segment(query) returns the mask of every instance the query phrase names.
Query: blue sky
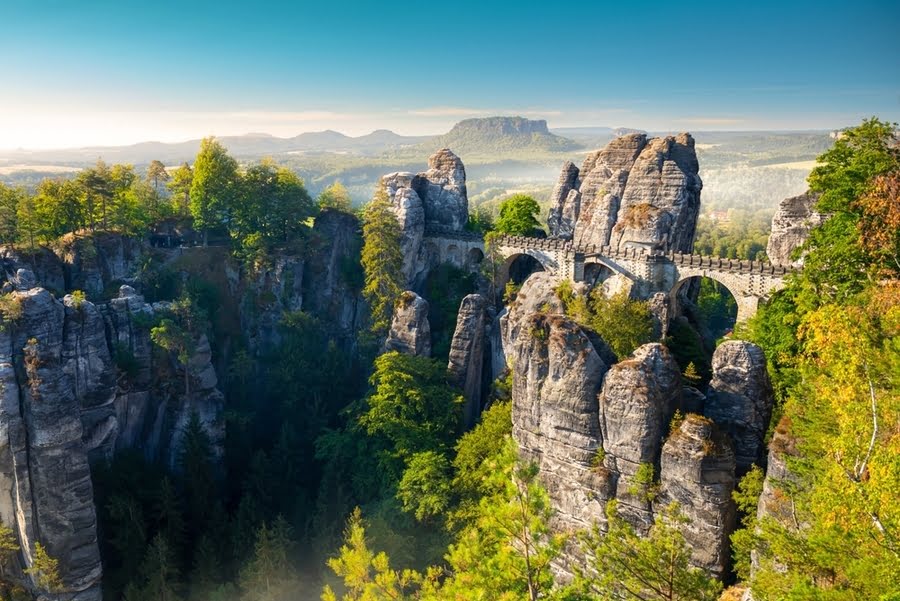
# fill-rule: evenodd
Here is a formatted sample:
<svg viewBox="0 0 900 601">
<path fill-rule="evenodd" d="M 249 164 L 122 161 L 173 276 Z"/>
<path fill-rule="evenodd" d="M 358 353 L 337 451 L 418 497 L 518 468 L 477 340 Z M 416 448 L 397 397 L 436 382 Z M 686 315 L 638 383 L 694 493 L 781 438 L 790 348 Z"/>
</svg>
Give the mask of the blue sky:
<svg viewBox="0 0 900 601">
<path fill-rule="evenodd" d="M 382 127 L 409 134 L 440 133 L 462 117 L 513 113 L 547 120 L 552 127 L 588 125 L 624 126 L 655 130 L 834 128 L 855 123 L 869 114 L 900 122 L 900 0 L 707 2 L 593 1 L 492 3 L 484 2 L 283 2 L 0 0 L 0 148 L 116 144 L 152 139 L 172 141 L 210 134 L 224 135 L 260 131 L 285 136 L 329 127 L 355 136 Z"/>
</svg>

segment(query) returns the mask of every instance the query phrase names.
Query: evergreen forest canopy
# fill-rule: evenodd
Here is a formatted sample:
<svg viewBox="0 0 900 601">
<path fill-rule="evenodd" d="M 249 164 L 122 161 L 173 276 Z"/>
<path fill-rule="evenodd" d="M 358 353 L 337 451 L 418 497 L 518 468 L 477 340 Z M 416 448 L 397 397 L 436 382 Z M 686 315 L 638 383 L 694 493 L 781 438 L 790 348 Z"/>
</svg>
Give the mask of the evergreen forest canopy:
<svg viewBox="0 0 900 601">
<path fill-rule="evenodd" d="M 231 354 L 225 381 L 227 432 L 222 466 L 214 460 L 210 441 L 196 417 L 187 424 L 175 471 L 126 452 L 94 472 L 107 598 L 133 601 L 342 599 L 347 601 L 401 599 L 717 599 L 722 585 L 690 566 L 684 515 L 673 504 L 643 538 L 609 505 L 607 536 L 591 531 L 559 535 L 548 527 L 553 512 L 534 466 L 519 459 L 511 434 L 510 379 L 494 382 L 491 407 L 471 431 L 461 428 L 461 391 L 447 382 L 446 361 L 377 351 L 403 287 L 399 274 L 399 227 L 381 193 L 363 210 L 360 264 L 347 267 L 348 277 L 371 305 L 370 333 L 353 352 L 336 343 L 328 325 L 302 311 L 285 313 L 278 325 L 281 343 L 262 358 L 241 349 Z M 753 586 L 754 598 L 894 599 L 900 592 L 894 576 L 899 573 L 900 409 L 900 162 L 894 126 L 874 119 L 848 131 L 819 160 L 809 179 L 810 189 L 822 193 L 819 209 L 833 215 L 804 246 L 805 266 L 739 334 L 763 346 L 778 394 L 778 438 L 792 478 L 776 485 L 792 519 L 756 515 L 764 472 L 751 469 L 734 497 L 744 518 L 733 539 L 735 578 Z M 171 171 L 153 163 L 142 178 L 131 166 L 99 163 L 70 180 L 43 180 L 34 191 L 0 186 L 0 241 L 34 253 L 42 246 L 111 231 L 133 236 L 164 232 L 227 248 L 250 270 L 282 254 L 304 254 L 311 243 L 310 219 L 320 211 L 351 211 L 349 191 L 335 184 L 314 200 L 294 171 L 267 161 L 241 167 L 216 140 L 206 139 L 195 161 Z M 141 280 L 156 296 L 174 301 L 170 315 L 153 324 L 152 339 L 158 348 L 185 360 L 198 333 L 221 337 L 215 291 L 200 282 L 173 281 L 162 266 L 150 266 Z M 600 332 L 622 356 L 647 339 L 645 308 L 624 298 L 574 297 L 562 288 L 556 293 L 579 322 Z M 470 226 L 477 231 L 534 231 L 536 200 L 522 195 L 509 200 L 496 218 L 475 212 Z M 432 289 L 451 292 L 435 308 L 436 339 L 452 331 L 459 299 L 473 287 L 461 272 L 436 271 Z M 698 245 L 723 244 L 719 253 L 751 256 L 762 249 L 750 221 L 725 242 L 700 229 Z M 551 564 L 574 545 L 591 556 L 590 567 L 565 587 L 555 584 Z M 46 591 L 55 590 L 53 557 L 44 556 L 34 566 Z M 687 380 L 704 377 L 705 365 L 679 355 Z M 15 553 L 15 537 L 0 529 L 0 561 Z M 750 570 L 750 549 L 759 553 L 756 570 Z M 710 291 L 709 314 L 720 309 Z"/>
</svg>

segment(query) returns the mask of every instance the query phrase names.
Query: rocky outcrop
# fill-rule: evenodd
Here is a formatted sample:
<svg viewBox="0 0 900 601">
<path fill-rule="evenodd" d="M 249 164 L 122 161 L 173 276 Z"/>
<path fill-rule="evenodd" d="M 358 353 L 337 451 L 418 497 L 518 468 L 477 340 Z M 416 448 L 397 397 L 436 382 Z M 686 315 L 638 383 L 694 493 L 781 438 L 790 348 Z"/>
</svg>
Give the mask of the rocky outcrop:
<svg viewBox="0 0 900 601">
<path fill-rule="evenodd" d="M 322 320 L 346 347 L 351 347 L 365 314 L 361 291 L 363 283 L 363 272 L 359 260 L 362 239 L 359 220 L 353 215 L 339 211 L 324 210 L 316 218 L 313 228 L 313 247 L 307 257 L 303 277 L 303 293 L 302 308 Z"/>
<path fill-rule="evenodd" d="M 738 476 L 742 476 L 754 464 L 760 465 L 765 451 L 764 440 L 771 416 L 774 400 L 772 386 L 767 373 L 765 357 L 761 348 L 749 342 L 735 340 L 722 343 L 716 350 L 712 359 L 713 376 L 709 386 L 705 408 L 705 415 L 714 421 L 733 441 Z"/>
<path fill-rule="evenodd" d="M 60 240 L 57 253 L 63 264 L 65 276 L 65 290 L 81 290 L 93 297 L 103 295 L 106 290 L 117 283 L 131 280 L 135 277 L 138 265 L 143 253 L 142 239 L 115 234 L 98 232 L 87 236 L 66 235 Z"/>
<path fill-rule="evenodd" d="M 629 173 L 611 243 L 620 248 L 637 247 L 687 253 L 692 250 L 695 230 L 700 208 L 700 193 L 702 186 L 693 138 L 689 134 L 683 133 L 673 137 L 650 139 L 637 158 Z"/>
<path fill-rule="evenodd" d="M 690 252 L 700 205 L 701 183 L 693 138 L 688 134 L 648 140 L 644 133 L 632 133 L 612 140 L 606 147 L 587 155 L 580 170 L 571 163 L 566 162 L 551 198 L 550 227 L 551 235 L 573 240 L 581 246 L 610 244 L 618 248 L 636 247 L 667 251 Z"/>
<path fill-rule="evenodd" d="M 579 171 L 574 163 L 567 161 L 564 165 L 556 185 L 550 197 L 550 210 L 548 218 L 548 227 L 550 236 L 565 239 L 573 239 L 575 223 L 579 216 L 581 195 L 577 188 Z"/>
<path fill-rule="evenodd" d="M 448 365 L 448 380 L 462 389 L 465 402 L 463 409 L 463 423 L 466 428 L 474 426 L 480 413 L 481 405 L 484 358 L 486 339 L 487 300 L 481 294 L 470 294 L 462 299 L 458 312 L 455 331 L 451 343 Z"/>
<path fill-rule="evenodd" d="M 639 527 L 648 528 L 652 522 L 651 509 L 644 488 L 648 483 L 638 479 L 647 477 L 649 465 L 657 475 L 660 451 L 667 428 L 678 406 L 682 387 L 679 368 L 674 358 L 664 345 L 652 343 L 640 347 L 628 358 L 612 366 L 604 381 L 599 397 L 599 420 L 602 432 L 606 466 L 615 473 L 615 495 L 620 501 L 620 513 L 627 519 Z"/>
<path fill-rule="evenodd" d="M 449 149 L 443 148 L 429 158 L 429 170 L 418 174 L 403 172 L 392 173 L 384 176 L 381 184 L 388 195 L 401 228 L 401 248 L 404 259 L 402 271 L 410 287 L 421 281 L 431 265 L 432 258 L 428 257 L 422 244 L 425 228 L 429 227 L 461 231 L 468 221 L 468 204 L 465 169 L 461 160 Z"/>
<path fill-rule="evenodd" d="M 429 305 L 423 298 L 411 291 L 405 291 L 401 296 L 395 308 L 390 329 L 385 344 L 385 351 L 393 351 L 416 356 L 429 357 L 431 353 L 431 331 L 428 319 Z"/>
<path fill-rule="evenodd" d="M 561 315 L 531 313 L 525 320 L 509 350 L 513 375 L 513 434 L 523 455 L 538 462 L 543 482 L 556 510 L 557 527 L 566 530 L 586 528 L 603 514 L 604 504 L 611 494 L 609 474 L 600 468 L 596 460 L 601 448 L 601 437 L 597 394 L 607 368 L 586 336 L 576 324 Z"/>
<path fill-rule="evenodd" d="M 26 288 L 11 292 L 11 301 L 20 307 L 21 315 L 13 321 L 5 321 L 0 335 L 0 381 L 2 392 L 0 407 L 0 516 L 17 534 L 25 566 L 32 564 L 37 542 L 59 561 L 64 596 L 89 601 L 101 599 L 100 580 L 102 571 L 97 540 L 96 519 L 88 459 L 82 440 L 81 406 L 67 367 L 72 339 L 66 336 L 67 308 L 44 288 Z M 87 385 L 80 390 L 87 395 Z"/>
<path fill-rule="evenodd" d="M 654 509 L 658 512 L 674 501 L 688 520 L 682 532 L 692 551 L 692 563 L 718 577 L 725 576 L 729 560 L 729 536 L 735 525 L 735 510 L 731 495 L 735 485 L 735 458 L 730 440 L 709 419 L 689 413 L 669 436 L 663 448 L 660 463 L 660 496 L 654 503 Z"/>
<path fill-rule="evenodd" d="M 802 258 L 792 259 L 793 251 L 803 245 L 812 229 L 825 221 L 828 216 L 813 209 L 819 198 L 818 194 L 807 192 L 800 195 L 782 200 L 772 220 L 772 227 L 766 250 L 768 258 L 772 264 L 802 266 Z"/>
</svg>

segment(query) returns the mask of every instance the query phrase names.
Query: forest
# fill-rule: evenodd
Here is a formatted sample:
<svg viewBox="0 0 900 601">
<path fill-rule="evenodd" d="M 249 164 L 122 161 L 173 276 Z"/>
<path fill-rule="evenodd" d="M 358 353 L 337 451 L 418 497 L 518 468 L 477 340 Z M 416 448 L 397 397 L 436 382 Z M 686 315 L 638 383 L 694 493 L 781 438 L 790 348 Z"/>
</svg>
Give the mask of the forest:
<svg viewBox="0 0 900 601">
<path fill-rule="evenodd" d="M 605 531 L 559 533 L 550 528 L 553 511 L 534 464 L 519 458 L 511 432 L 511 376 L 492 383 L 490 407 L 473 429 L 462 428 L 460 389 L 447 381 L 446 359 L 461 298 L 476 288 L 476 277 L 448 265 L 429 274 L 433 359 L 379 351 L 395 308 L 403 301 L 399 226 L 383 191 L 356 210 L 345 186 L 335 182 L 314 198 L 296 172 L 270 161 L 241 165 L 216 139 L 208 138 L 192 163 L 169 169 L 156 160 L 141 174 L 132 166 L 98 163 L 68 179 L 44 179 L 32 189 L 0 185 L 0 242 L 26 254 L 110 232 L 170 244 L 220 248 L 251 274 L 285 255 L 302 256 L 315 246 L 314 219 L 328 212 L 347 213 L 360 221 L 359 261 L 341 267 L 346 283 L 365 298 L 371 316 L 353 346 L 343 345 L 328 324 L 304 311 L 286 312 L 278 323 L 279 345 L 255 357 L 218 316 L 225 291 L 208 282 L 179 279 L 164 265 L 148 264 L 138 277 L 149 299 L 171 301 L 169 312 L 151 325 L 154 351 L 186 364 L 199 334 L 207 334 L 217 357 L 227 360 L 224 456 L 218 461 L 197 416 L 187 424 L 174 470 L 130 452 L 92 470 L 104 567 L 104 598 L 137 601 L 489 599 L 642 599 L 718 599 L 724 585 L 690 564 L 685 518 L 672 504 L 643 537 L 609 504 Z M 850 130 L 819 157 L 807 184 L 822 196 L 817 209 L 833 215 L 803 246 L 804 266 L 736 335 L 758 343 L 765 351 L 777 395 L 777 425 L 768 436 L 783 446 L 792 478 L 779 489 L 790 504 L 790 521 L 756 516 L 765 474 L 759 466 L 745 476 L 735 497 L 742 523 L 732 540 L 734 569 L 726 584 L 751 585 L 755 599 L 897 599 L 900 568 L 900 437 L 896 425 L 900 409 L 900 161 L 894 125 L 871 119 Z M 577 298 L 562 285 L 556 293 L 572 319 L 601 336 L 621 358 L 653 336 L 646 303 L 597 295 Z M 763 258 L 768 224 L 758 213 L 733 210 L 728 225 L 700 221 L 695 251 L 737 258 Z M 472 212 L 471 230 L 526 234 L 540 227 L 540 205 L 521 193 L 504 198 L 495 211 Z M 730 295 L 707 282 L 696 300 L 711 329 L 723 335 Z M 708 377 L 708 358 L 691 357 L 678 339 L 671 342 L 688 382 Z M 575 550 L 590 560 L 571 582 L 556 582 L 552 567 Z M 57 587 L 55 559 L 45 555 L 33 568 L 43 589 L 52 596 Z M 0 566 L 17 550 L 10 528 L 0 529 Z M 638 494 L 653 495 L 653 473 Z M 226 353 L 222 341 L 229 337 L 240 341 Z M 118 367 L 127 374 L 129 357 L 122 354 Z M 4 584 L 5 599 L 22 593 Z M 0 296 L 0 312 L 16 311 Z"/>
</svg>

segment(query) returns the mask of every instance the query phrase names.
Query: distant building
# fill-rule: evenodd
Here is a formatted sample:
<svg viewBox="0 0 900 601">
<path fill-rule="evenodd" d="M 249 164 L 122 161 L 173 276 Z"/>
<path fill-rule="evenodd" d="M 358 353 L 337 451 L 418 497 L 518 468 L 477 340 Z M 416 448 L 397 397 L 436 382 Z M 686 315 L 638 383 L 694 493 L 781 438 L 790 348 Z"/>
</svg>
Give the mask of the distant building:
<svg viewBox="0 0 900 601">
<path fill-rule="evenodd" d="M 708 218 L 713 222 L 718 223 L 726 223 L 730 222 L 730 218 L 727 210 L 713 210 L 708 214 Z"/>
</svg>

